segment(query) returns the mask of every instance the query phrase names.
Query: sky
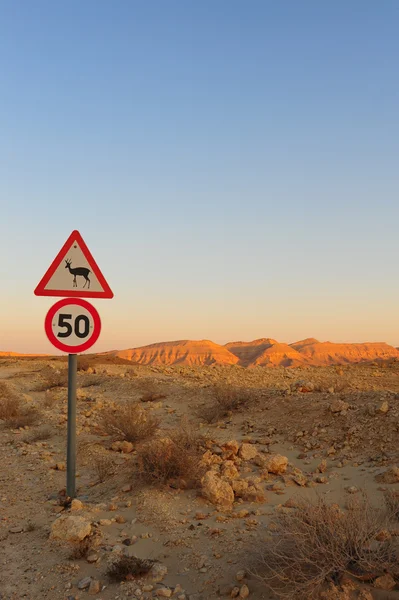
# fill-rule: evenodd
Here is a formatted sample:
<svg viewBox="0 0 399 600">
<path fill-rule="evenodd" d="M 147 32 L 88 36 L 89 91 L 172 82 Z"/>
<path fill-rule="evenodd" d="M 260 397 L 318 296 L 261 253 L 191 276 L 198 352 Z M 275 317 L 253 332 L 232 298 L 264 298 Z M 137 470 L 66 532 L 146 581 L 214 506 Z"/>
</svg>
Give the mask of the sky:
<svg viewBox="0 0 399 600">
<path fill-rule="evenodd" d="M 116 295 L 112 300 L 93 300 L 102 320 L 102 333 L 93 350 L 122 349 L 160 341 L 180 339 L 210 339 L 219 343 L 270 336 L 289 343 L 310 336 L 329 341 L 385 341 L 399 346 L 398 304 L 399 144 L 399 3 L 395 0 L 276 1 L 272 0 L 95 0 L 56 2 L 49 0 L 0 1 L 0 350 L 22 352 L 53 352 L 44 332 L 44 317 L 57 298 L 36 298 L 32 292 L 73 229 L 79 230 Z"/>
</svg>

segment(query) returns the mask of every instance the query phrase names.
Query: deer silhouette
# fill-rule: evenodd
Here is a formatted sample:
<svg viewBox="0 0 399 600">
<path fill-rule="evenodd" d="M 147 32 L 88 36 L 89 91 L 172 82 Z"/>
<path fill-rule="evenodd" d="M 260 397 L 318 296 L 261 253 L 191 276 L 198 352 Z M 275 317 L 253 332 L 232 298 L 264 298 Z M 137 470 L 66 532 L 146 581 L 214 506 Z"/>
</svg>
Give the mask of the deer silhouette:
<svg viewBox="0 0 399 600">
<path fill-rule="evenodd" d="M 74 276 L 73 283 L 73 287 L 77 287 L 77 283 L 76 278 L 77 276 L 81 276 L 85 278 L 85 282 L 83 286 L 83 288 L 85 288 L 87 283 L 88 283 L 88 289 L 90 289 L 90 283 L 89 274 L 91 271 L 90 269 L 83 267 L 71 268 L 71 262 L 73 262 L 69 259 L 65 260 L 66 264 L 65 268 L 69 270 L 70 273 Z"/>
</svg>

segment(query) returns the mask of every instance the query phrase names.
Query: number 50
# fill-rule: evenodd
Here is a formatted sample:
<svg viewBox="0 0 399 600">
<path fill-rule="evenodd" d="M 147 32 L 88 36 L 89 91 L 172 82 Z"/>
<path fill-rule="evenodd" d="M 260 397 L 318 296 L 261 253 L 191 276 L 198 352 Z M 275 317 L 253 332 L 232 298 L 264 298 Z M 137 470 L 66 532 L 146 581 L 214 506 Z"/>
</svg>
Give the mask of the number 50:
<svg viewBox="0 0 399 600">
<path fill-rule="evenodd" d="M 73 318 L 71 314 L 60 313 L 58 319 L 58 326 L 66 329 L 64 331 L 60 331 L 57 333 L 57 337 L 62 338 L 67 338 L 74 332 L 78 338 L 82 339 L 88 336 L 90 332 L 90 322 L 89 318 L 85 315 L 79 315 L 75 318 L 74 322 L 73 327 L 69 321 Z"/>
</svg>

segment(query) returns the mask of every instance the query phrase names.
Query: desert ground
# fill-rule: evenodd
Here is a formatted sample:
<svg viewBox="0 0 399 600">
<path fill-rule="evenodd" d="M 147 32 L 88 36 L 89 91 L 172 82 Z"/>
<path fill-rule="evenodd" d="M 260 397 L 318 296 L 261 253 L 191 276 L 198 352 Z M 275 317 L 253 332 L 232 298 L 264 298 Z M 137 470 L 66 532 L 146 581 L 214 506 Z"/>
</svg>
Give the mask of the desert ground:
<svg viewBox="0 0 399 600">
<path fill-rule="evenodd" d="M 238 365 L 188 366 L 141 366 L 116 357 L 79 358 L 78 387 L 77 499 L 67 499 L 65 489 L 67 399 L 65 359 L 4 357 L 0 361 L 0 599 L 5 600 L 74 600 L 93 597 L 99 600 L 169 597 L 190 600 L 225 598 L 323 598 L 327 600 L 390 600 L 399 599 L 399 363 L 396 359 L 356 365 L 244 368 Z"/>
</svg>

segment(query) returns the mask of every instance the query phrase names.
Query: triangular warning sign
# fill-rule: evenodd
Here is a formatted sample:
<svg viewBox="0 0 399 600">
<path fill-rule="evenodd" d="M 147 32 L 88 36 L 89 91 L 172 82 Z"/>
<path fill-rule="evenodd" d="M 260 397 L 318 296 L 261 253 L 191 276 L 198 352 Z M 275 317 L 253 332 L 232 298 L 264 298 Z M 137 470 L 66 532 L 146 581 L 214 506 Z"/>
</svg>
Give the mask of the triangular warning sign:
<svg viewBox="0 0 399 600">
<path fill-rule="evenodd" d="M 79 232 L 75 230 L 71 234 L 45 274 L 35 290 L 35 295 L 40 296 L 50 296 L 98 298 L 113 298 L 113 293 Z"/>
</svg>

